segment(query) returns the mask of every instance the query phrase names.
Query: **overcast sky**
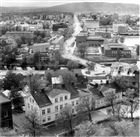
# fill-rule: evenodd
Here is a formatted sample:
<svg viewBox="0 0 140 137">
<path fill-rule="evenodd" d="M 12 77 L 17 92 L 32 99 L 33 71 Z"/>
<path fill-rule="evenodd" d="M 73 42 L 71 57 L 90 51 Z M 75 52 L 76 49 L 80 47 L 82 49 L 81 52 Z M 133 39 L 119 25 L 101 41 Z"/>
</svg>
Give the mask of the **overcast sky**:
<svg viewBox="0 0 140 137">
<path fill-rule="evenodd" d="M 82 0 L 0 0 L 1 2 L 1 6 L 6 6 L 10 7 L 13 6 L 28 7 L 46 7 L 60 5 L 68 3 L 81 2 L 103 2 L 118 3 L 127 3 L 140 4 L 139 0 L 86 0 L 88 1 Z"/>
</svg>

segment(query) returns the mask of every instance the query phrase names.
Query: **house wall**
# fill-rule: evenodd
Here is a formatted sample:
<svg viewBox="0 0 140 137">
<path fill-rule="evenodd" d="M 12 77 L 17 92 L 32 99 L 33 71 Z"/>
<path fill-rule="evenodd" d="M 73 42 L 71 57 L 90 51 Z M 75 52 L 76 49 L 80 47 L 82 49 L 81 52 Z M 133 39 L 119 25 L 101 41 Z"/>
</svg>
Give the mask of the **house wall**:
<svg viewBox="0 0 140 137">
<path fill-rule="evenodd" d="M 5 127 L 9 128 L 13 128 L 12 112 L 12 110 L 11 101 L 3 103 L 0 104 L 0 111 L 1 109 L 0 114 L 0 128 L 4 128 Z"/>
<path fill-rule="evenodd" d="M 42 107 L 41 109 L 40 107 L 40 111 L 41 123 L 44 124 L 55 121 L 55 120 L 57 116 L 55 115 L 58 115 L 60 113 L 61 109 L 60 107 L 63 106 L 63 108 L 67 105 L 65 104 L 69 105 L 67 104 L 71 104 L 74 110 L 74 113 L 76 113 L 75 111 L 76 101 L 80 100 L 79 99 L 79 98 L 70 99 L 70 93 L 69 95 L 65 94 L 60 94 L 62 95 L 57 96 L 54 98 L 52 100 L 53 104 L 52 102 L 52 105 Z M 68 99 L 66 100 L 64 100 L 64 96 L 67 95 L 68 97 Z M 54 102 L 55 98 L 58 98 L 58 102 L 56 102 L 58 103 Z M 60 97 L 63 97 L 63 101 L 60 101 Z M 45 110 L 45 114 L 42 114 L 42 111 Z M 50 111 L 48 114 L 47 110 L 50 109 Z M 56 105 L 58 108 L 58 110 L 56 110 Z M 74 102 L 74 105 L 72 105 L 72 102 Z"/>
</svg>

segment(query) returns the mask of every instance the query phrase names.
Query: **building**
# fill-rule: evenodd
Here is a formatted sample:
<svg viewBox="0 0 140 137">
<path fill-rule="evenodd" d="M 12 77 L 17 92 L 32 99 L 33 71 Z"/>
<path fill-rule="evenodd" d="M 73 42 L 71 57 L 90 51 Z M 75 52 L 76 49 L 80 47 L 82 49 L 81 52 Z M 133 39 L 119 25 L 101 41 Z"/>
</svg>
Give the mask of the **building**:
<svg viewBox="0 0 140 137">
<path fill-rule="evenodd" d="M 49 60 L 49 53 L 47 52 L 41 52 L 40 55 L 40 61 L 43 62 L 47 62 L 45 61 Z"/>
<path fill-rule="evenodd" d="M 80 44 L 78 43 L 83 43 L 87 42 L 89 45 L 89 47 L 101 47 L 102 43 L 103 45 L 104 40 L 105 39 L 100 36 L 91 35 L 86 32 L 82 31 L 84 32 L 82 32 L 76 36 L 76 45 Z"/>
<path fill-rule="evenodd" d="M 33 53 L 40 52 L 44 52 L 48 51 L 49 47 L 50 47 L 50 43 L 48 42 L 46 43 L 36 43 L 32 46 L 31 47 L 31 48 L 33 52 Z"/>
<path fill-rule="evenodd" d="M 0 128 L 13 128 L 13 124 L 12 113 L 12 107 L 11 102 L 1 91 L 0 93 Z"/>
<path fill-rule="evenodd" d="M 50 44 L 55 46 L 58 45 L 60 46 L 60 50 L 61 49 L 64 43 L 64 36 L 60 36 L 58 35 L 55 39 L 50 41 Z"/>
<path fill-rule="evenodd" d="M 128 29 L 128 24 L 120 24 L 116 23 L 118 24 L 114 23 L 113 26 L 113 32 L 118 34 L 122 34 L 127 33 Z"/>
<path fill-rule="evenodd" d="M 25 31 L 10 31 L 6 32 L 6 34 L 7 36 L 20 37 L 24 36 L 26 38 L 33 38 L 34 35 L 33 32 Z"/>
<path fill-rule="evenodd" d="M 114 62 L 111 66 L 111 74 L 110 72 L 111 76 L 119 76 L 117 75 L 126 76 L 133 76 L 134 74 L 132 73 L 136 70 L 133 71 L 133 66 L 135 65 L 131 64 L 133 65 L 126 63 L 118 62 Z"/>
<path fill-rule="evenodd" d="M 98 36 L 100 36 L 104 38 L 111 38 L 111 32 L 99 31 L 95 31 L 95 35 Z"/>
<path fill-rule="evenodd" d="M 75 108 L 76 105 L 78 105 L 79 99 L 79 94 L 76 88 L 72 85 L 65 85 L 63 82 L 63 77 L 60 75 L 53 75 L 52 78 L 52 86 L 50 87 L 45 88 L 47 89 L 42 89 L 41 91 L 36 93 L 36 92 L 33 93 L 28 95 L 25 99 L 25 113 L 27 117 L 31 110 L 32 111 L 36 110 L 38 115 L 41 119 L 41 124 L 47 124 L 53 122 L 54 122 L 57 117 L 59 113 L 63 108 L 69 104 L 72 105 L 73 108 L 72 111 L 74 115 L 76 113 Z"/>
<path fill-rule="evenodd" d="M 87 29 L 98 29 L 99 27 L 99 21 L 97 20 L 89 19 L 85 19 L 84 21 L 83 19 L 84 25 Z"/>
<path fill-rule="evenodd" d="M 123 44 L 119 43 L 109 43 L 105 45 L 104 46 L 104 54 L 109 57 L 118 57 L 119 56 L 123 58 L 131 58 L 131 50 L 129 50 L 127 46 Z"/>
</svg>

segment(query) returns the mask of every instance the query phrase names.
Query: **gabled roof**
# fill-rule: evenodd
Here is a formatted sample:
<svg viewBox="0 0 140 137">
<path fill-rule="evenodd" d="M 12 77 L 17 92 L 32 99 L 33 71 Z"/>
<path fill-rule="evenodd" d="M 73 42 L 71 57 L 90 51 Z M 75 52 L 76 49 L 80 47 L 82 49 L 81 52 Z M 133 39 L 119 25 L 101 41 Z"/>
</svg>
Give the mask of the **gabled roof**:
<svg viewBox="0 0 140 137">
<path fill-rule="evenodd" d="M 67 90 L 63 89 L 53 89 L 50 91 L 49 92 L 47 95 L 51 97 L 52 98 L 53 98 L 61 94 L 70 94 Z"/>
<path fill-rule="evenodd" d="M 10 101 L 0 90 L 0 103 L 3 103 L 10 102 Z"/>
<path fill-rule="evenodd" d="M 71 99 L 78 97 L 79 97 L 79 93 L 77 89 L 73 86 L 68 84 L 66 84 L 65 87 L 68 92 L 71 93 Z"/>
<path fill-rule="evenodd" d="M 106 91 L 111 87 L 106 87 L 105 85 L 99 85 L 97 89 L 102 92 Z"/>
<path fill-rule="evenodd" d="M 32 95 L 39 107 L 47 106 L 52 104 L 50 100 L 46 94 L 46 92 L 38 92 L 36 93 L 32 93 Z"/>
<path fill-rule="evenodd" d="M 104 97 L 102 93 L 97 89 L 99 88 L 92 87 L 88 89 L 90 90 L 88 91 L 92 92 L 93 96 L 98 97 L 96 98 L 100 98 Z"/>
<path fill-rule="evenodd" d="M 83 75 L 77 77 L 77 83 L 83 83 L 81 82 L 86 83 L 88 82 L 88 78 L 85 76 L 81 76 Z"/>
</svg>

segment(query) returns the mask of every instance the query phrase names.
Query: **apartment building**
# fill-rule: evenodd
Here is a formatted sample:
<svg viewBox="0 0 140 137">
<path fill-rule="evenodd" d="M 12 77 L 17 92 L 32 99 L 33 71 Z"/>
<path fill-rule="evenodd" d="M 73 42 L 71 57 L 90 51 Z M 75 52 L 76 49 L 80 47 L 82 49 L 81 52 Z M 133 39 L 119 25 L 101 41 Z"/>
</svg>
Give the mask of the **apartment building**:
<svg viewBox="0 0 140 137">
<path fill-rule="evenodd" d="M 33 53 L 40 52 L 44 52 L 48 51 L 49 47 L 50 47 L 50 43 L 48 42 L 44 43 L 36 43 L 32 46 L 31 47 L 31 48 L 33 52 Z"/>
<path fill-rule="evenodd" d="M 87 42 L 88 43 L 90 47 L 101 47 L 102 43 L 103 45 L 104 40 L 105 39 L 100 36 L 91 35 L 86 32 L 82 32 L 76 36 L 76 42 L 77 46 L 79 43 L 83 43 Z"/>
<path fill-rule="evenodd" d="M 11 102 L 0 90 L 0 128 L 13 128 L 13 124 L 12 113 L 12 107 Z"/>
<path fill-rule="evenodd" d="M 36 110 L 38 115 L 39 116 L 41 120 L 41 124 L 47 124 L 55 121 L 55 120 L 62 109 L 69 104 L 72 105 L 73 109 L 72 110 L 73 114 L 75 114 L 75 106 L 78 105 L 79 101 L 79 94 L 75 87 L 72 85 L 66 85 L 63 83 L 63 79 L 61 75 L 58 76 L 56 76 L 52 77 L 52 86 L 48 88 L 46 89 L 48 90 L 43 89 L 39 92 L 35 92 L 26 96 L 25 101 L 25 111 L 26 117 L 32 111 Z"/>
<path fill-rule="evenodd" d="M 109 43 L 105 45 L 104 46 L 104 52 L 106 56 L 111 57 L 117 57 L 118 55 L 123 58 L 131 58 L 131 51 L 126 45 L 119 43 Z"/>
</svg>

